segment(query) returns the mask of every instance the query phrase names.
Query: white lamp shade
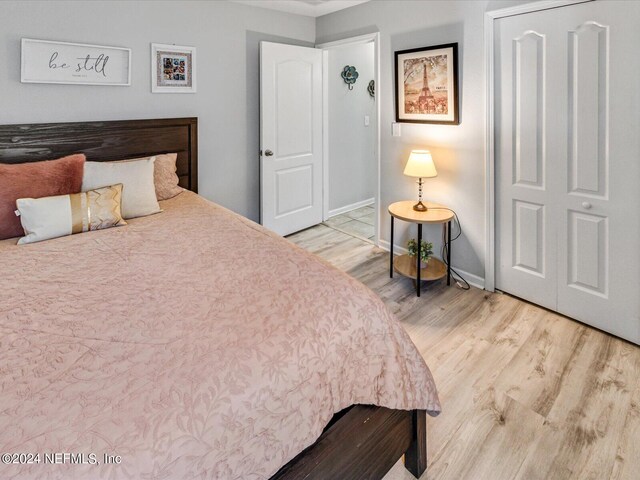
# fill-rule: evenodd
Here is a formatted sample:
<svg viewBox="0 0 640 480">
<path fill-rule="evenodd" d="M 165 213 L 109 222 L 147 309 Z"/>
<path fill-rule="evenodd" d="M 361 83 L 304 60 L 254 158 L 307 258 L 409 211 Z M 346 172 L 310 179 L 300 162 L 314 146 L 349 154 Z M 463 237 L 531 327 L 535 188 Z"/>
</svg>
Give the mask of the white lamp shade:
<svg viewBox="0 0 640 480">
<path fill-rule="evenodd" d="M 404 175 L 423 178 L 434 177 L 438 175 L 431 155 L 428 150 L 413 150 L 410 155 L 404 170 Z"/>
</svg>

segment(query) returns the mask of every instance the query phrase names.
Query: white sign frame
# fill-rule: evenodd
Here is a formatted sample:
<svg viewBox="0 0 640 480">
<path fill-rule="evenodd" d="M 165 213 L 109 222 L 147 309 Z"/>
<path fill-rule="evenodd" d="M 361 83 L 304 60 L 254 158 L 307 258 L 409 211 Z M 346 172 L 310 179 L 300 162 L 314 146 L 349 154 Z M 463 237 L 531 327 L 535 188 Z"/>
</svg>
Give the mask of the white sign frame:
<svg viewBox="0 0 640 480">
<path fill-rule="evenodd" d="M 151 89 L 152 93 L 181 93 L 183 94 L 196 93 L 196 47 L 192 46 L 180 46 L 169 44 L 151 43 Z M 158 63 L 158 52 L 164 52 L 176 54 L 177 56 L 184 55 L 189 56 L 191 63 L 187 68 L 191 75 L 191 86 L 171 86 L 159 85 L 158 80 L 160 73 Z"/>
<path fill-rule="evenodd" d="M 131 86 L 131 66 L 132 50 L 128 48 L 75 43 L 22 38 L 21 43 L 21 83 L 30 83 L 89 85 L 110 86 Z M 111 62 L 116 71 L 108 76 L 115 78 L 113 81 L 104 81 L 100 78 L 96 78 L 98 73 L 105 75 L 103 70 L 107 63 L 98 60 L 106 56 L 110 58 L 114 57 L 119 61 Z M 83 57 L 78 57 L 78 51 L 82 52 Z M 83 62 L 85 53 L 89 58 Z M 53 52 L 58 53 L 53 58 Z"/>
</svg>

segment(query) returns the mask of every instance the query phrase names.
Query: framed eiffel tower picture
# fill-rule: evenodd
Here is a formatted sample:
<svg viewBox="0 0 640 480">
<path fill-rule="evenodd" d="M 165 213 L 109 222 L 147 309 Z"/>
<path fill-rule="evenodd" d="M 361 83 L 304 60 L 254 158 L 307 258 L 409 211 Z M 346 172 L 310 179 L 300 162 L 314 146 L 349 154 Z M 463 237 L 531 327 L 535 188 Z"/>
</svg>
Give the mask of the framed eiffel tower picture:
<svg viewBox="0 0 640 480">
<path fill-rule="evenodd" d="M 458 43 L 440 45 L 400 51 L 395 51 L 396 90 L 395 88 L 396 121 L 405 123 L 448 124 L 459 125 L 458 84 Z"/>
</svg>

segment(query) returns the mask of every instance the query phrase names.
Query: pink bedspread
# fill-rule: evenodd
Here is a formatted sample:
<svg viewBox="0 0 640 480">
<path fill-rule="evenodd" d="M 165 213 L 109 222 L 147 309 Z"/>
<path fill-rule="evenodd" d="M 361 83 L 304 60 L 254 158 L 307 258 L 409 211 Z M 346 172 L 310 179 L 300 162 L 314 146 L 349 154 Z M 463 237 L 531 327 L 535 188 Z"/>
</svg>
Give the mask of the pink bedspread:
<svg viewBox="0 0 640 480">
<path fill-rule="evenodd" d="M 0 478 L 77 479 L 190 479 L 195 478 L 266 479 L 316 439 L 333 414 L 352 404 L 373 404 L 398 409 L 425 409 L 435 415 L 440 408 L 432 376 L 407 334 L 371 290 L 315 257 L 260 227 L 187 191 L 173 199 L 162 203 L 163 213 L 130 221 L 128 226 L 87 233 L 19 247 L 12 241 L 0 241 L 0 453 L 39 454 L 39 464 L 0 464 Z M 105 454 L 114 457 L 105 465 Z M 13 456 L 10 461 L 29 461 Z"/>
</svg>

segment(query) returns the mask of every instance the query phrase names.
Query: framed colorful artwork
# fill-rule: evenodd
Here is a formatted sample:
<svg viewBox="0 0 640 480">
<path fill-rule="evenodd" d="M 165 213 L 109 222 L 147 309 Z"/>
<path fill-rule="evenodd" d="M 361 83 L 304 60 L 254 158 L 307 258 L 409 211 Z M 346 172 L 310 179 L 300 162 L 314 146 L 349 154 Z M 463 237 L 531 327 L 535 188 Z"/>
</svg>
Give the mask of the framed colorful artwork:
<svg viewBox="0 0 640 480">
<path fill-rule="evenodd" d="M 164 44 L 151 44 L 151 51 L 152 93 L 196 93 L 196 51 L 195 47 L 180 46 Z"/>
<path fill-rule="evenodd" d="M 458 66 L 457 43 L 399 51 L 395 52 L 396 92 L 396 121 L 410 123 L 445 124 L 459 125 L 458 86 Z"/>
</svg>

